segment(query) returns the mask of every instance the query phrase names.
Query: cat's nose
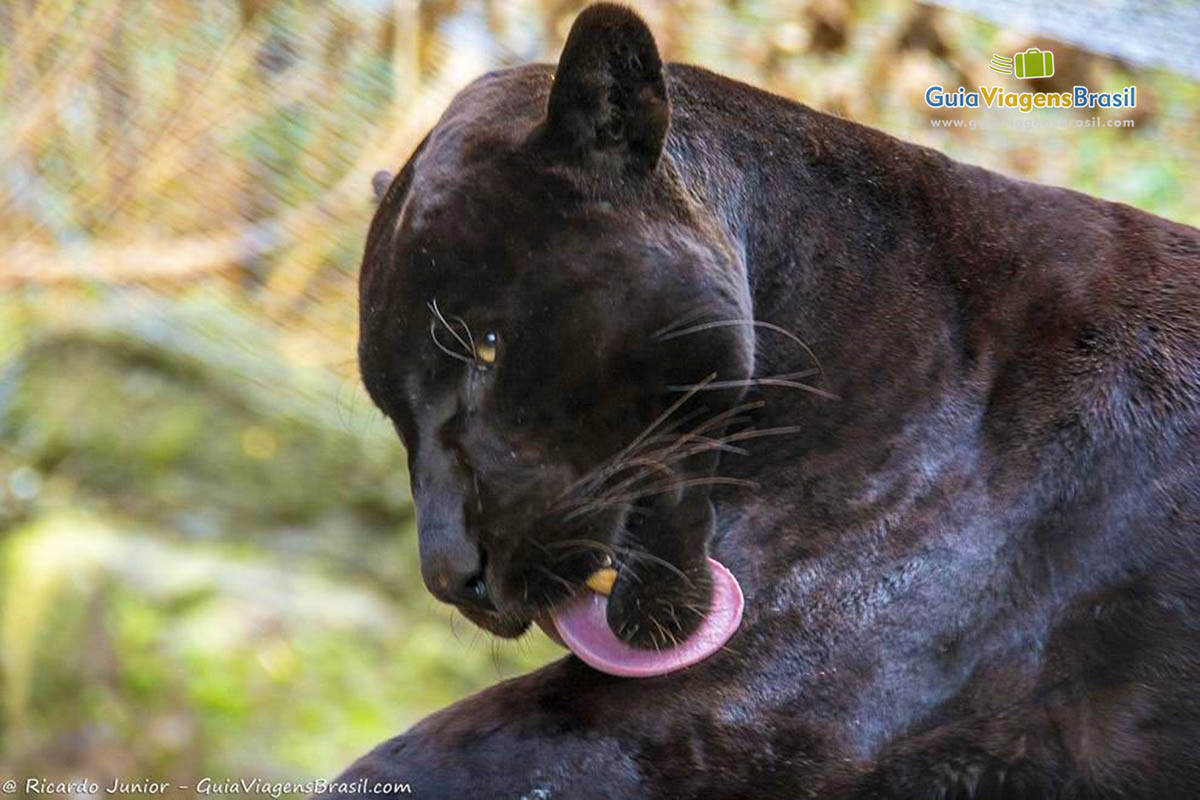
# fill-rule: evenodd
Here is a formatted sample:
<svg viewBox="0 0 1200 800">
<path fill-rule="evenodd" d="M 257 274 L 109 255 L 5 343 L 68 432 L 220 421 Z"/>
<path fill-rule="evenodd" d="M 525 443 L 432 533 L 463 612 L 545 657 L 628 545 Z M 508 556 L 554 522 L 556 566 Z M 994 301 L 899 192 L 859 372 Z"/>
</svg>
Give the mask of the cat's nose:
<svg viewBox="0 0 1200 800">
<path fill-rule="evenodd" d="M 419 529 L 419 545 L 422 578 L 429 591 L 440 601 L 457 605 L 464 605 L 490 610 L 494 607 L 489 596 L 484 576 L 484 559 L 480 548 L 462 533 L 451 530 L 444 526 L 433 528 L 427 526 Z"/>
</svg>

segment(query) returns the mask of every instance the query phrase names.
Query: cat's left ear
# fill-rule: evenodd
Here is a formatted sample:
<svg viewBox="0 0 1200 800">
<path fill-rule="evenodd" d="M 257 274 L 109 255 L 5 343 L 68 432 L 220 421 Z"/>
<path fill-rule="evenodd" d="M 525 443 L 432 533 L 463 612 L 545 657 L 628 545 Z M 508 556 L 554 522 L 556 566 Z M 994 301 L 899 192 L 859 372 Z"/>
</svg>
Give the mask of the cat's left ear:
<svg viewBox="0 0 1200 800">
<path fill-rule="evenodd" d="M 377 205 L 382 202 L 394 178 L 393 173 L 383 170 L 375 172 L 371 179 L 374 198 Z"/>
<path fill-rule="evenodd" d="M 553 146 L 584 162 L 612 156 L 638 171 L 652 171 L 661 155 L 669 121 L 669 104 L 660 56 L 653 36 L 641 17 L 626 7 L 601 2 L 585 9 L 577 18 L 570 31 L 557 68 L 549 98 L 544 133 Z"/>
</svg>

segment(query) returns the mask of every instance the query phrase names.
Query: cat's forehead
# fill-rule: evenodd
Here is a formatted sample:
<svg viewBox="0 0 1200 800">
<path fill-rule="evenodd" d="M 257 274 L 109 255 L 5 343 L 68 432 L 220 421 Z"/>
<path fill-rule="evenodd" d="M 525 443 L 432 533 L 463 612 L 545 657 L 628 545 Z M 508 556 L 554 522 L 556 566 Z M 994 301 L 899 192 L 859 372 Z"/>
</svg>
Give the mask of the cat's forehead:
<svg viewBox="0 0 1200 800">
<path fill-rule="evenodd" d="M 527 142 L 543 118 L 551 76 L 547 67 L 532 66 L 497 72 L 481 77 L 458 93 L 411 161 L 411 180 L 407 196 L 394 221 L 396 235 L 422 240 L 441 239 L 443 246 L 451 242 L 467 248 L 508 233 L 510 238 L 523 227 L 550 226 L 555 210 L 553 182 L 547 165 Z"/>
<path fill-rule="evenodd" d="M 393 223 L 405 295 L 420 306 L 429 298 L 478 298 L 498 301 L 517 292 L 558 294 L 558 284 L 570 284 L 574 295 L 583 295 L 589 288 L 631 276 L 649 246 L 643 226 L 647 215 L 622 215 L 619 204 L 580 193 L 573 171 L 546 154 L 531 136 L 545 120 L 547 98 L 553 81 L 550 66 L 534 65 L 485 75 L 457 94 L 413 160 L 409 191 Z"/>
<path fill-rule="evenodd" d="M 543 121 L 552 75 L 548 66 L 532 65 L 489 73 L 472 82 L 457 93 L 431 131 L 423 151 L 415 164 L 415 181 L 440 181 L 474 171 L 520 149 L 531 133 Z"/>
</svg>

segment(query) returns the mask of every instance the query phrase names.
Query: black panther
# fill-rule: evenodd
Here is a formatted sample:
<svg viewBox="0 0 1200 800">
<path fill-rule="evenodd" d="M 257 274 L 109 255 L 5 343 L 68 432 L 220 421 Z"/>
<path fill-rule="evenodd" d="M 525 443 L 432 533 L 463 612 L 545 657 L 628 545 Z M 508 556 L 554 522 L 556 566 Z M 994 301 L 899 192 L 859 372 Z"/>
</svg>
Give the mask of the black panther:
<svg viewBox="0 0 1200 800">
<path fill-rule="evenodd" d="M 1200 787 L 1200 231 L 1115 203 L 998 175 L 694 67 L 662 63 L 648 28 L 631 10 L 600 3 L 578 16 L 557 66 L 533 65 L 487 74 L 462 91 L 387 187 L 369 231 L 361 277 L 361 373 L 371 397 L 393 422 L 409 453 L 423 576 L 431 592 L 497 636 L 514 637 L 554 614 L 602 566 L 617 570 L 607 613 L 611 631 L 635 648 L 673 647 L 709 613 L 708 555 L 735 573 L 747 597 L 742 627 L 723 649 L 698 665 L 661 677 L 626 680 L 597 672 L 572 656 L 454 704 L 358 760 L 329 794 L 369 796 L 375 781 L 402 782 L 423 798 L 929 798 L 1196 798 Z"/>
</svg>

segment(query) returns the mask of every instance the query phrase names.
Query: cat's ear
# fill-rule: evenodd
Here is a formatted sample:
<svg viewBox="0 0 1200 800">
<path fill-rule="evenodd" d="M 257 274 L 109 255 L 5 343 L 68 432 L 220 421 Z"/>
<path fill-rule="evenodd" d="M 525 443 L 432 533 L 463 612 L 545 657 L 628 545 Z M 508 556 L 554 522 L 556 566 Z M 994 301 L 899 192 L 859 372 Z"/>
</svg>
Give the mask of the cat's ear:
<svg viewBox="0 0 1200 800">
<path fill-rule="evenodd" d="M 394 178 L 391 172 L 384 170 L 380 170 L 373 175 L 371 180 L 374 198 L 377 205 L 381 203 Z"/>
<path fill-rule="evenodd" d="M 643 20 L 629 8 L 602 2 L 586 8 L 574 21 L 559 61 L 549 99 L 544 133 L 552 145 L 585 162 L 597 157 L 613 157 L 638 170 L 651 171 L 659 161 L 669 122 L 669 104 L 661 61 L 654 38 Z"/>
</svg>

